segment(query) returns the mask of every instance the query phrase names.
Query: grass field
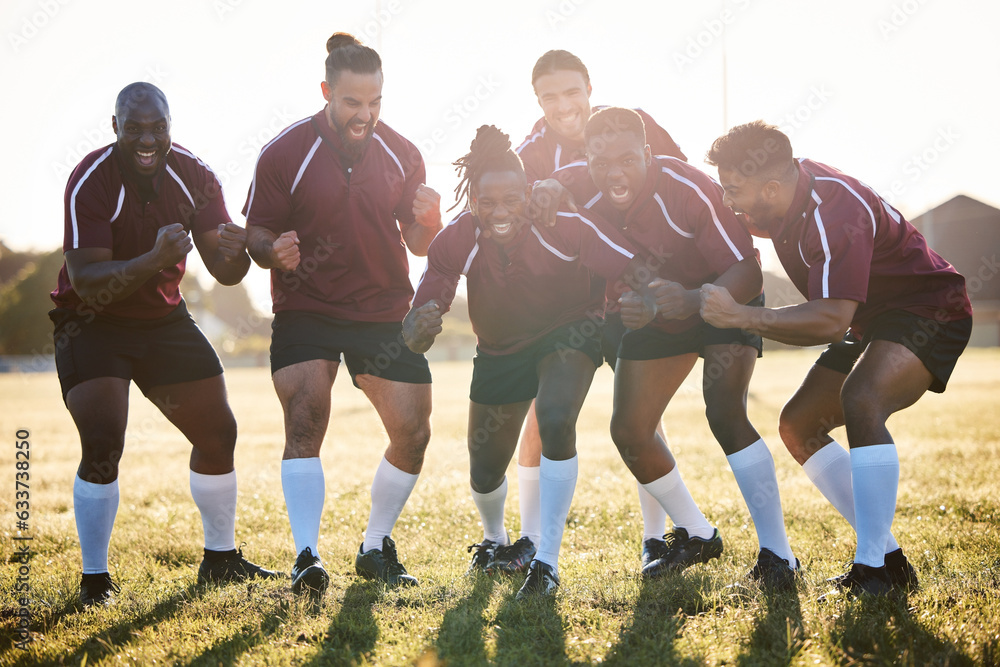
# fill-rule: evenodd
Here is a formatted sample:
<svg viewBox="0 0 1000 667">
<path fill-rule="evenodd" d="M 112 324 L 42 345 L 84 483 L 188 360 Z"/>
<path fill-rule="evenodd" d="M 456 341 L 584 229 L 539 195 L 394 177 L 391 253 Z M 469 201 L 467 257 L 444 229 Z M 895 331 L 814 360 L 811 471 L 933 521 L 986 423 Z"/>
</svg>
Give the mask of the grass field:
<svg viewBox="0 0 1000 667">
<path fill-rule="evenodd" d="M 723 559 L 647 584 L 637 575 L 642 526 L 633 482 L 607 435 L 611 401 L 611 373 L 599 371 L 579 425 L 580 476 L 565 535 L 560 566 L 562 586 L 555 598 L 515 602 L 520 579 L 465 578 L 468 546 L 482 536 L 468 490 L 465 436 L 470 363 L 435 364 L 433 435 L 423 474 L 393 534 L 404 564 L 422 583 L 415 589 L 389 590 L 354 577 L 353 561 L 367 517 L 369 484 L 386 441 L 373 411 L 345 376 L 337 380 L 330 431 L 322 454 L 328 487 L 319 548 L 333 581 L 319 610 L 292 597 L 286 583 L 201 587 L 195 583 L 202 545 L 201 525 L 187 486 L 188 449 L 182 438 L 134 388 L 128 438 L 121 470 L 121 502 L 111 548 L 111 573 L 123 589 L 116 604 L 108 609 L 77 611 L 80 557 L 72 510 L 72 481 L 79 457 L 78 439 L 52 374 L 0 376 L 0 430 L 5 441 L 1 456 L 0 665 L 59 664 L 337 665 L 342 664 L 538 664 L 939 665 L 1000 664 L 1000 351 L 971 350 L 962 358 L 947 394 L 929 395 L 890 423 L 901 457 L 899 507 L 893 529 L 920 574 L 921 589 L 902 601 L 816 603 L 826 578 L 840 573 L 853 554 L 853 534 L 786 453 L 776 433 L 777 413 L 815 358 L 815 352 L 774 352 L 761 359 L 751 387 L 750 414 L 775 456 L 789 536 L 805 572 L 797 594 L 770 596 L 756 589 L 737 595 L 726 588 L 746 571 L 756 554 L 756 537 L 735 481 L 706 425 L 698 382 L 687 383 L 665 415 L 667 432 L 689 489 L 727 543 Z M 238 369 L 227 374 L 232 404 L 241 428 L 236 460 L 240 486 L 237 538 L 252 561 L 288 571 L 295 556 L 280 486 L 281 412 L 265 369 Z M 30 431 L 30 583 L 31 642 L 19 649 L 16 542 L 14 442 L 18 428 Z M 515 536 L 518 526 L 516 473 L 511 470 L 507 525 Z"/>
</svg>

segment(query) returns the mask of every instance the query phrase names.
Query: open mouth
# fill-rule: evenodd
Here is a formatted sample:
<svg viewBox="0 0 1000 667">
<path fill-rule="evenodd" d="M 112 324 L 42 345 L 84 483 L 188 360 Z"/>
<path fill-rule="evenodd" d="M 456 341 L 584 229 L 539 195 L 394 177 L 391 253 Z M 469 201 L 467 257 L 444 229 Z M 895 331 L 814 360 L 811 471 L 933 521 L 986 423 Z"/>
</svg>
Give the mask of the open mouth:
<svg viewBox="0 0 1000 667">
<path fill-rule="evenodd" d="M 155 165 L 157 152 L 155 151 L 136 151 L 136 162 L 142 167 L 148 168 Z"/>
<path fill-rule="evenodd" d="M 368 124 L 356 124 L 348 125 L 348 133 L 351 138 L 357 140 L 364 139 L 368 132 Z"/>
<path fill-rule="evenodd" d="M 509 233 L 513 226 L 513 222 L 507 222 L 509 223 L 495 224 L 491 225 L 492 232 L 499 236 L 503 236 Z"/>
<path fill-rule="evenodd" d="M 630 188 L 626 185 L 613 185 L 609 187 L 608 194 L 613 203 L 618 204 L 628 203 L 630 196 Z"/>
</svg>

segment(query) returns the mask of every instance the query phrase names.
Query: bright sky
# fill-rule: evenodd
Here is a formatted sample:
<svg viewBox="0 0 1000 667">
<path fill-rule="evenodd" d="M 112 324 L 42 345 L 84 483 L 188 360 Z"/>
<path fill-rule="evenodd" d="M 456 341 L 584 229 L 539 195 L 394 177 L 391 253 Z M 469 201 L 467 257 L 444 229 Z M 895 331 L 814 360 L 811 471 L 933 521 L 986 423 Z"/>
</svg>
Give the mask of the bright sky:
<svg viewBox="0 0 1000 667">
<path fill-rule="evenodd" d="M 796 155 L 826 162 L 869 183 L 911 218 L 960 192 L 998 206 L 1000 193 L 997 176 L 1000 51 L 994 30 L 1000 23 L 1000 4 L 992 0 L 733 0 L 693 2 L 634 0 L 511 0 L 500 4 L 450 0 L 370 0 L 363 2 L 231 0 L 4 0 L 0 15 L 0 87 L 7 101 L 0 109 L 7 158 L 0 167 L 4 196 L 0 201 L 0 239 L 14 248 L 46 250 L 62 245 L 64 187 L 70 171 L 87 152 L 113 142 L 110 120 L 117 91 L 133 80 L 151 80 L 166 92 L 172 111 L 174 140 L 201 156 L 222 177 L 230 213 L 238 223 L 259 148 L 285 126 L 320 109 L 326 38 L 336 30 L 350 31 L 381 52 L 385 77 L 382 119 L 420 147 L 428 164 L 428 183 L 448 201 L 457 181 L 449 164 L 465 152 L 479 124 L 496 124 L 518 144 L 541 114 L 531 90 L 530 71 L 545 50 L 562 47 L 579 55 L 591 71 L 594 103 L 642 107 L 673 135 L 695 165 L 710 169 L 700 161 L 714 138 L 729 126 L 762 117 L 789 132 Z M 246 281 L 258 303 L 267 304 L 267 273 L 254 267 Z M 723 94 L 723 52 L 727 66 L 727 95 Z"/>
</svg>

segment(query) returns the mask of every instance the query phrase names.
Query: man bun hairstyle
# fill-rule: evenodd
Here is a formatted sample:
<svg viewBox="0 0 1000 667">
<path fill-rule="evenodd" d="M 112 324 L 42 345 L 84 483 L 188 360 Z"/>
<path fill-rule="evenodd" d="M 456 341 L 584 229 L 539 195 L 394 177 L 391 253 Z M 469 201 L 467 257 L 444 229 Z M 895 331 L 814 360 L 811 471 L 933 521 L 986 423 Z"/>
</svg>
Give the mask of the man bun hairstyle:
<svg viewBox="0 0 1000 667">
<path fill-rule="evenodd" d="M 788 137 L 775 126 L 766 123 L 762 120 L 756 120 L 748 123 L 736 126 L 715 140 L 706 155 L 706 162 L 722 170 L 737 171 L 745 177 L 772 178 L 780 177 L 788 171 L 794 162 L 792 149 Z"/>
<path fill-rule="evenodd" d="M 563 70 L 577 71 L 581 73 L 586 84 L 590 84 L 589 72 L 583 62 L 576 55 L 564 50 L 550 50 L 543 54 L 536 62 L 532 71 L 532 86 L 542 76 Z"/>
<path fill-rule="evenodd" d="M 380 57 L 374 49 L 364 45 L 351 34 L 344 32 L 335 32 L 327 41 L 326 46 L 328 54 L 326 61 L 326 81 L 331 87 L 335 86 L 341 72 L 348 70 L 357 74 L 365 74 L 380 73 L 382 66 Z"/>
<path fill-rule="evenodd" d="M 635 110 L 619 107 L 608 107 L 598 111 L 591 116 L 584 129 L 584 138 L 585 144 L 589 145 L 592 140 L 602 139 L 608 141 L 625 132 L 632 132 L 645 146 L 646 136 L 644 122 L 641 116 Z"/>
<path fill-rule="evenodd" d="M 523 163 L 518 155 L 513 151 L 509 136 L 493 125 L 483 125 L 478 128 L 476 135 L 471 143 L 469 153 L 461 157 L 453 163 L 461 180 L 455 189 L 456 203 L 449 211 L 464 202 L 467 208 L 471 199 L 473 185 L 484 173 L 513 171 L 524 175 Z"/>
</svg>

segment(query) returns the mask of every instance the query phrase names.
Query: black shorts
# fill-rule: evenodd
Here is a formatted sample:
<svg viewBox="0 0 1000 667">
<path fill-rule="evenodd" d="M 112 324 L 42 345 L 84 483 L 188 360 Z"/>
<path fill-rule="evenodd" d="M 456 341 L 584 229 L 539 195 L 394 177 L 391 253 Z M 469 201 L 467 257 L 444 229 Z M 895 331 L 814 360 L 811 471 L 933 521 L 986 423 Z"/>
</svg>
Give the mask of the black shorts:
<svg viewBox="0 0 1000 667">
<path fill-rule="evenodd" d="M 601 330 L 601 348 L 604 360 L 608 363 L 613 371 L 615 368 L 622 339 L 625 334 L 628 330 L 625 326 L 622 321 L 620 312 L 605 313 L 605 318 Z"/>
<path fill-rule="evenodd" d="M 627 331 L 622 338 L 618 354 L 619 358 L 630 360 L 649 360 L 677 356 L 697 351 L 703 358 L 705 347 L 715 345 L 736 345 L 756 348 L 758 358 L 762 356 L 763 341 L 761 336 L 739 329 L 719 329 L 701 321 L 697 326 L 679 333 L 668 333 L 648 327 L 633 331 Z M 747 304 L 753 306 L 763 306 L 763 296 L 758 296 Z"/>
<path fill-rule="evenodd" d="M 972 317 L 949 322 L 940 322 L 934 319 L 924 318 L 904 310 L 891 310 L 877 317 L 869 324 L 861 341 L 851 337 L 852 343 L 847 343 L 849 333 L 842 342 L 831 344 L 815 363 L 845 374 L 850 372 L 860 355 L 872 340 L 883 340 L 900 344 L 910 350 L 924 365 L 933 377 L 929 390 L 938 394 L 943 392 L 958 360 L 969 340 L 972 328 Z"/>
<path fill-rule="evenodd" d="M 322 314 L 303 311 L 281 311 L 276 313 L 272 325 L 272 338 L 270 353 L 272 375 L 279 369 L 299 363 L 319 359 L 340 362 L 342 354 L 355 385 L 357 375 L 369 375 L 393 381 L 415 384 L 426 384 L 432 381 L 426 357 L 411 351 L 403 342 L 401 322 L 377 323 L 337 319 Z"/>
<path fill-rule="evenodd" d="M 72 309 L 56 308 L 48 313 L 54 325 L 55 359 L 64 401 L 70 390 L 82 382 L 103 377 L 114 377 L 134 381 L 145 396 L 152 387 L 195 381 L 217 376 L 224 371 L 216 352 L 192 318 L 183 301 L 168 315 L 158 319 L 145 320 L 104 315 L 81 315 Z"/>
<path fill-rule="evenodd" d="M 828 348 L 820 355 L 815 364 L 846 375 L 850 373 L 861 354 L 864 348 L 860 341 L 847 331 L 842 341 L 829 344 Z"/>
<path fill-rule="evenodd" d="M 511 354 L 497 355 L 486 354 L 477 349 L 470 391 L 470 401 L 485 405 L 502 405 L 531 400 L 536 397 L 539 383 L 538 365 L 542 359 L 554 353 L 564 355 L 571 350 L 582 352 L 590 357 L 596 368 L 603 363 L 600 338 L 600 325 L 588 320 L 561 326 L 522 350 Z"/>
</svg>

